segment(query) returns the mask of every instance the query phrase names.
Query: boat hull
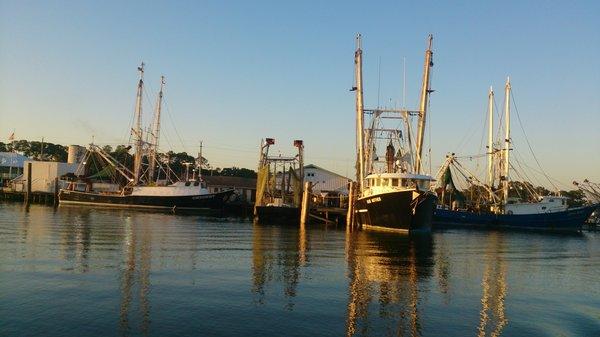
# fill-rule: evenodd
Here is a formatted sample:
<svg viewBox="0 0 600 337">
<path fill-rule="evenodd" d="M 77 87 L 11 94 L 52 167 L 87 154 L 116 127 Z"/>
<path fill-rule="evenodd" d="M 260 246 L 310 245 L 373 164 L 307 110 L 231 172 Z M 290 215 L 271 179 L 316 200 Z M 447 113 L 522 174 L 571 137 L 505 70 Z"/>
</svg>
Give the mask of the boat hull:
<svg viewBox="0 0 600 337">
<path fill-rule="evenodd" d="M 379 194 L 361 198 L 358 199 L 354 207 L 355 211 L 355 216 L 362 228 L 369 230 L 391 231 L 398 232 L 429 232 L 431 229 L 432 217 L 437 201 L 437 197 L 432 193 L 419 193 L 412 190 L 405 190 Z"/>
<path fill-rule="evenodd" d="M 576 208 L 560 212 L 536 214 L 521 214 L 515 215 L 501 214 L 476 213 L 472 212 L 437 209 L 434 211 L 433 222 L 435 226 L 465 226 L 495 228 L 560 231 L 579 231 L 585 222 L 599 205 L 591 205 L 591 206 Z"/>
<path fill-rule="evenodd" d="M 255 213 L 257 222 L 261 224 L 276 225 L 299 225 L 300 221 L 300 215 L 301 211 L 299 207 L 290 207 L 268 206 L 255 206 Z"/>
<path fill-rule="evenodd" d="M 68 204 L 128 208 L 177 209 L 221 209 L 233 193 L 233 190 L 216 193 L 197 195 L 175 196 L 154 196 L 132 195 L 120 195 L 104 194 L 65 190 L 60 190 L 59 195 L 59 204 Z"/>
</svg>

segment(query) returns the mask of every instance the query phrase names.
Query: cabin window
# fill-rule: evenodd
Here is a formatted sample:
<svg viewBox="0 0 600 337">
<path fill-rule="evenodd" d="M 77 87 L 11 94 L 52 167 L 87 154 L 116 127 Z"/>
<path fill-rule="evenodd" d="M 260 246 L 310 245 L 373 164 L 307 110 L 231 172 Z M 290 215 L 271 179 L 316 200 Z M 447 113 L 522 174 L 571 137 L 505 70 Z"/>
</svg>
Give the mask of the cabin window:
<svg viewBox="0 0 600 337">
<path fill-rule="evenodd" d="M 562 203 L 562 205 L 565 205 L 565 200 L 563 198 Z"/>
<path fill-rule="evenodd" d="M 549 202 L 554 202 L 556 200 L 552 199 L 549 199 Z"/>
<path fill-rule="evenodd" d="M 398 186 L 398 180 L 397 178 L 393 178 L 391 179 L 392 183 L 391 185 L 394 186 Z"/>
<path fill-rule="evenodd" d="M 383 178 L 382 181 L 382 186 L 388 186 L 389 184 L 389 179 L 385 178 Z"/>
<path fill-rule="evenodd" d="M 381 180 L 382 179 L 378 178 L 376 180 L 375 186 L 381 186 Z"/>
</svg>

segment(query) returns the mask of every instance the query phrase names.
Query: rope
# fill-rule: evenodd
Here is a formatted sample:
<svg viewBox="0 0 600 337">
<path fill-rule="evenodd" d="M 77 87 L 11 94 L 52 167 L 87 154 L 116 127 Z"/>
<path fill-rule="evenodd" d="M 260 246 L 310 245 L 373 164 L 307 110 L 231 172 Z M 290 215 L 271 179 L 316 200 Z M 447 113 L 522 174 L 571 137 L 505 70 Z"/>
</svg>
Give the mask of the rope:
<svg viewBox="0 0 600 337">
<path fill-rule="evenodd" d="M 546 178 L 550 184 L 554 187 L 557 192 L 560 193 L 560 191 L 558 188 L 551 180 L 548 176 L 543 169 L 536 156 L 534 152 L 524 129 L 517 106 L 516 105 L 516 101 L 512 92 L 512 90 L 510 90 L 511 97 L 513 102 L 519 123 L 519 124 L 524 135 L 528 146 L 531 153 L 539 168 L 542 173 Z"/>
</svg>

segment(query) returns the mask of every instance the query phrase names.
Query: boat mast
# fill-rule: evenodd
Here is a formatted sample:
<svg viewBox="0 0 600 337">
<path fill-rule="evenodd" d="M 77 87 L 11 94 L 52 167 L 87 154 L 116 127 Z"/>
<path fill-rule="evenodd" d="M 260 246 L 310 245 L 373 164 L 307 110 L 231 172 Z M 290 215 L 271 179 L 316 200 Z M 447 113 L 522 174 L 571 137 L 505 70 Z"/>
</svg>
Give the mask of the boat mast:
<svg viewBox="0 0 600 337">
<path fill-rule="evenodd" d="M 198 154 L 199 159 L 198 168 L 198 180 L 201 181 L 202 179 L 203 158 L 202 156 L 203 144 L 203 143 L 204 142 L 200 141 L 199 153 Z"/>
<path fill-rule="evenodd" d="M 141 167 L 142 161 L 142 151 L 143 143 L 141 122 L 142 116 L 142 105 L 143 83 L 144 67 L 144 63 L 142 62 L 140 67 L 137 68 L 140 73 L 140 77 L 137 90 L 136 102 L 135 115 L 136 122 L 135 123 L 135 128 L 131 131 L 134 135 L 135 144 L 135 148 L 133 178 L 133 185 L 138 185 L 140 178 Z"/>
<path fill-rule="evenodd" d="M 427 106 L 429 99 L 429 95 L 432 91 L 430 89 L 430 69 L 433 64 L 432 59 L 432 43 L 433 37 L 430 33 L 428 37 L 428 49 L 426 50 L 422 84 L 420 100 L 419 115 L 416 151 L 416 158 L 415 173 L 419 174 L 422 167 L 422 151 L 426 120 Z"/>
<path fill-rule="evenodd" d="M 510 95 L 511 91 L 510 78 L 508 77 L 506 82 L 505 89 L 505 140 L 504 158 L 503 169 L 504 169 L 503 176 L 503 199 L 505 206 L 508 202 L 509 188 L 509 162 L 510 140 Z"/>
<path fill-rule="evenodd" d="M 355 86 L 353 89 L 356 93 L 356 129 L 357 163 L 357 179 L 359 187 L 359 191 L 363 192 L 363 183 L 365 174 L 364 169 L 364 142 L 363 138 L 364 134 L 364 108 L 363 95 L 362 72 L 362 60 L 361 37 L 359 33 L 356 38 L 355 65 Z"/>
<path fill-rule="evenodd" d="M 163 91 L 165 82 L 164 76 L 161 76 L 161 81 L 156 110 L 155 114 L 153 136 L 153 142 L 150 154 L 149 163 L 149 175 L 148 180 L 153 181 L 155 173 L 156 161 L 157 154 L 159 142 L 160 126 L 161 111 L 162 107 Z"/>
<path fill-rule="evenodd" d="M 493 89 L 490 85 L 490 88 L 488 98 L 489 99 L 488 104 L 488 112 L 489 116 L 488 129 L 488 143 L 487 147 L 488 149 L 487 153 L 488 161 L 488 185 L 490 188 L 490 200 L 493 200 L 493 192 L 492 194 L 494 181 L 493 162 L 493 157 L 494 153 L 493 148 L 493 110 L 494 94 Z"/>
</svg>

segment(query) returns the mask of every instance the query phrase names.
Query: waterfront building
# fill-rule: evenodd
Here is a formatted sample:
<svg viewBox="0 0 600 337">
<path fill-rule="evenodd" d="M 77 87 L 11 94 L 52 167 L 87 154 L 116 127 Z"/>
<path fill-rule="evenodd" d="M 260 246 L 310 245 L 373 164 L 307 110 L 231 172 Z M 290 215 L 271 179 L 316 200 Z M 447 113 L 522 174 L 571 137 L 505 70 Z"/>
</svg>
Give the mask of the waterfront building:
<svg viewBox="0 0 600 337">
<path fill-rule="evenodd" d="M 24 162 L 30 159 L 29 158 L 20 154 L 12 152 L 0 152 L 0 187 L 6 186 L 10 180 L 14 179 L 23 173 Z"/>
</svg>

